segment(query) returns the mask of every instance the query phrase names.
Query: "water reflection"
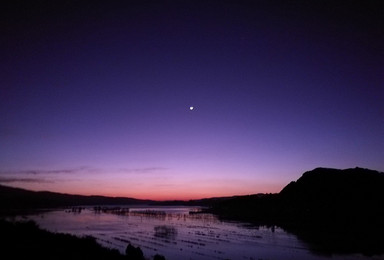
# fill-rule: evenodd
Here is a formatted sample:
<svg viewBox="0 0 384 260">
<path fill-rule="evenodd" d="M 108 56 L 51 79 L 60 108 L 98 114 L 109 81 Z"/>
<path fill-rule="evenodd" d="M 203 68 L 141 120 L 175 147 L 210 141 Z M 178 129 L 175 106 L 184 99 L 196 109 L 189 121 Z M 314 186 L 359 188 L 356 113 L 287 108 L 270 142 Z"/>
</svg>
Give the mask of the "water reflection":
<svg viewBox="0 0 384 260">
<path fill-rule="evenodd" d="M 95 214 L 106 213 L 108 213 L 120 215 L 128 215 L 130 211 L 130 208 L 124 207 L 111 207 L 103 206 L 105 207 L 97 206 L 92 208 Z"/>
<path fill-rule="evenodd" d="M 159 226 L 155 226 L 154 229 L 155 233 L 154 236 L 159 238 L 175 240 L 177 235 L 177 230 L 174 226 L 160 225 Z"/>
<path fill-rule="evenodd" d="M 154 210 L 147 209 L 143 210 L 137 210 L 130 212 L 130 216 L 137 216 L 142 217 L 153 218 L 165 220 L 167 217 L 167 213 L 164 211 Z"/>
<path fill-rule="evenodd" d="M 128 209 L 106 208 L 98 210 L 91 208 L 82 209 L 80 214 L 67 213 L 63 210 L 43 213 L 42 215 L 29 217 L 34 220 L 43 228 L 53 231 L 70 233 L 81 236 L 89 235 L 95 237 L 102 245 L 119 249 L 123 254 L 128 243 L 141 248 L 148 259 L 157 254 L 165 255 L 167 260 L 178 259 L 270 259 L 304 259 L 313 260 L 328 259 L 327 256 L 313 254 L 308 244 L 302 242 L 295 236 L 278 227 L 250 226 L 243 223 L 222 221 L 212 214 L 203 213 L 199 214 L 189 213 L 195 209 L 183 207 L 156 208 L 144 207 L 137 207 Z M 348 255 L 347 259 L 372 259 L 359 255 Z M 332 259 L 345 259 L 345 257 L 332 255 Z"/>
</svg>

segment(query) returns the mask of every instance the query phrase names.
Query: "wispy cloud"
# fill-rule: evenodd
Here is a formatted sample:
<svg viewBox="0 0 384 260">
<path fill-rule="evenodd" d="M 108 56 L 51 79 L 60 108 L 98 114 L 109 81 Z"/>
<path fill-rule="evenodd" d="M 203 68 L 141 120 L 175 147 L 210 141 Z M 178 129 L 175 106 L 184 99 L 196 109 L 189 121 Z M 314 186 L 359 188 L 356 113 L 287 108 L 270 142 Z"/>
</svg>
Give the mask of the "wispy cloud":
<svg viewBox="0 0 384 260">
<path fill-rule="evenodd" d="M 53 174 L 69 174 L 78 173 L 83 171 L 89 169 L 88 167 L 78 167 L 78 168 L 58 169 L 47 170 L 35 169 L 28 170 L 10 171 L 0 171 L 1 176 L 2 175 L 9 174 L 15 175 L 13 174 L 24 175 L 34 175 Z"/>
<path fill-rule="evenodd" d="M 4 177 L 0 177 L 0 183 L 12 183 L 16 182 L 33 183 L 52 183 L 55 182 L 51 180 L 47 180 L 43 178 L 20 178 Z"/>
<path fill-rule="evenodd" d="M 119 168 L 115 169 L 111 168 L 97 168 L 85 166 L 73 168 L 51 169 L 39 169 L 17 170 L 13 170 L 9 171 L 5 170 L 0 171 L 0 175 L 6 176 L 9 175 L 15 176 L 16 175 L 21 175 L 25 176 L 32 175 L 68 175 L 73 174 L 90 173 L 88 172 L 97 173 L 106 173 L 117 172 L 129 174 L 148 174 L 166 170 L 169 168 L 161 167 L 153 167 L 131 168 Z"/>
</svg>

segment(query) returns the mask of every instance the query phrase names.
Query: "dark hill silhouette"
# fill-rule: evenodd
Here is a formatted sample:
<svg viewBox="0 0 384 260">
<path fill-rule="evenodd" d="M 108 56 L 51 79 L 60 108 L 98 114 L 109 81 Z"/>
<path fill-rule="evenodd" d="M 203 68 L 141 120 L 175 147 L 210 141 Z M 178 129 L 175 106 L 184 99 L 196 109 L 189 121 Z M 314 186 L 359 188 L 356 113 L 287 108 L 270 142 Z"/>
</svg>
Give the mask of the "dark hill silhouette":
<svg viewBox="0 0 384 260">
<path fill-rule="evenodd" d="M 297 198 L 309 197 L 311 199 L 315 199 L 319 198 L 319 195 L 330 197 L 334 196 L 342 198 L 353 196 L 357 198 L 359 197 L 367 199 L 371 199 L 372 195 L 374 199 L 378 194 L 383 194 L 384 173 L 373 170 L 358 168 L 342 170 L 326 168 L 318 168 L 304 173 L 296 182 L 294 181 L 284 187 L 280 194 L 286 197 Z"/>
<path fill-rule="evenodd" d="M 317 168 L 304 174 L 298 180 L 289 184 L 278 194 L 271 194 L 242 196 L 217 203 L 212 207 L 212 211 L 225 219 L 232 219 L 246 221 L 259 225 L 277 225 L 297 235 L 304 240 L 312 244 L 314 250 L 343 253 L 384 254 L 384 243 L 382 239 L 376 239 L 384 234 L 384 173 L 367 169 L 358 168 L 341 170 L 324 168 Z"/>
<path fill-rule="evenodd" d="M 149 204 L 155 202 L 150 200 L 141 200 L 132 198 L 118 197 L 94 196 L 73 195 L 43 191 L 32 191 L 0 185 L 0 209 L 6 212 L 10 210 L 43 208 L 50 208 L 68 206 L 95 205 L 126 205 Z"/>
<path fill-rule="evenodd" d="M 318 168 L 314 170 L 305 173 L 296 182 L 292 182 L 285 187 L 278 195 L 283 204 L 289 205 L 292 209 L 285 209 L 285 214 L 291 213 L 287 210 L 293 211 L 293 217 L 308 221 L 327 218 L 325 220 L 345 222 L 357 222 L 361 219 L 369 219 L 372 221 L 379 221 L 384 212 L 384 173 L 367 169 L 358 168 L 342 170 L 322 168 Z"/>
<path fill-rule="evenodd" d="M 166 206 L 210 206 L 222 201 L 225 201 L 234 197 L 222 197 L 208 198 L 197 200 L 182 201 L 182 200 L 163 201 L 145 200 L 123 197 L 91 196 L 75 195 L 44 191 L 31 191 L 19 188 L 0 185 L 0 212 L 6 213 L 10 213 L 11 210 L 15 210 L 15 213 L 18 213 L 20 209 L 26 210 L 31 209 L 52 208 L 73 206 L 98 205 L 143 205 Z"/>
</svg>

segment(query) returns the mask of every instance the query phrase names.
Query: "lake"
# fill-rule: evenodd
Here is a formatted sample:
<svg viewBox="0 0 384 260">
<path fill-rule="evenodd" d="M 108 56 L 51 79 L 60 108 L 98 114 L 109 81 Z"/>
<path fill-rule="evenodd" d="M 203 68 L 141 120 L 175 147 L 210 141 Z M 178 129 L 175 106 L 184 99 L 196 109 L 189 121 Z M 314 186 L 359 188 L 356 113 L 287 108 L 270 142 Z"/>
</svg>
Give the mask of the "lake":
<svg viewBox="0 0 384 260">
<path fill-rule="evenodd" d="M 151 258 L 156 254 L 164 255 L 167 260 L 190 259 L 208 260 L 215 259 L 293 259 L 297 260 L 326 259 L 383 259 L 383 256 L 368 257 L 361 255 L 336 255 L 328 256 L 316 254 L 310 251 L 307 244 L 297 239 L 295 235 L 288 233 L 277 227 L 257 227 L 238 222 L 221 221 L 216 216 L 209 214 L 195 213 L 200 209 L 196 207 L 158 207 L 136 206 L 128 208 L 109 207 L 89 207 L 49 211 L 25 217 L 34 221 L 42 228 L 55 232 L 68 233 L 80 236 L 94 236 L 98 242 L 104 246 L 118 249 L 121 253 L 125 253 L 125 249 L 128 243 L 141 248 L 147 258 Z"/>
</svg>

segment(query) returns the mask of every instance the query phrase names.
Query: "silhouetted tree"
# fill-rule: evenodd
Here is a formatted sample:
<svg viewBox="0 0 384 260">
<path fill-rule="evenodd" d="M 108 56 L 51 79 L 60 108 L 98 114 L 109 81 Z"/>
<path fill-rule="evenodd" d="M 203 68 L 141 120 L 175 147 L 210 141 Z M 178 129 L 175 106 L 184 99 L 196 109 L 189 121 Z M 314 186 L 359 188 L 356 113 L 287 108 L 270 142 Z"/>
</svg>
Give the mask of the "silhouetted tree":
<svg viewBox="0 0 384 260">
<path fill-rule="evenodd" d="M 134 247 L 133 245 L 129 244 L 128 245 L 125 252 L 126 252 L 126 255 L 127 259 L 132 260 L 144 260 L 144 256 L 142 250 L 141 251 L 140 247 Z"/>
<path fill-rule="evenodd" d="M 154 260 L 165 260 L 167 259 L 163 256 L 158 254 L 156 254 L 153 259 Z"/>
</svg>

